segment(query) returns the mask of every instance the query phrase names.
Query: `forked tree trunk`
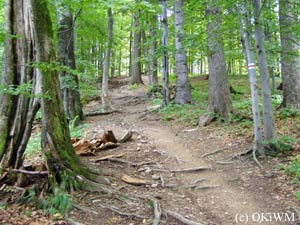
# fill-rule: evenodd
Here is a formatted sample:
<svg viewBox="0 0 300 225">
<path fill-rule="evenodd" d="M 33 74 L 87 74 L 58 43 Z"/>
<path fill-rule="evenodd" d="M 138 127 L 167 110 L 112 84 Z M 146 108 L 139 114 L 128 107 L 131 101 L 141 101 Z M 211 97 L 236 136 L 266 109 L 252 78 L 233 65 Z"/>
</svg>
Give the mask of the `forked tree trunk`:
<svg viewBox="0 0 300 225">
<path fill-rule="evenodd" d="M 205 125 L 210 122 L 208 121 L 213 118 L 215 114 L 219 115 L 226 120 L 230 120 L 230 114 L 232 111 L 232 104 L 230 96 L 230 87 L 226 70 L 226 66 L 224 54 L 224 50 L 222 42 L 222 14 L 220 6 L 218 0 L 210 0 L 207 6 L 207 13 L 209 20 L 207 27 L 207 34 L 208 56 L 209 78 L 209 99 L 207 111 L 208 111 L 207 116 L 208 120 L 200 123 Z"/>
<path fill-rule="evenodd" d="M 73 16 L 70 10 L 65 7 L 64 8 L 60 8 L 61 12 L 59 16 L 58 35 L 58 58 L 61 66 L 68 67 L 73 70 L 77 69 L 76 68 L 75 58 L 74 39 L 74 25 Z M 63 69 L 60 73 L 61 82 L 62 86 L 63 102 L 65 112 L 69 120 L 76 120 L 80 121 L 84 120 L 84 117 L 80 100 L 79 87 L 79 83 L 78 76 L 70 73 Z"/>
<path fill-rule="evenodd" d="M 260 76 L 262 85 L 263 109 L 263 116 L 264 134 L 265 140 L 272 140 L 275 136 L 275 127 L 273 111 L 272 106 L 272 97 L 270 85 L 269 79 L 270 80 L 269 72 L 267 62 L 267 58 L 266 54 L 265 45 L 264 31 L 262 17 L 262 7 L 261 0 L 252 0 L 253 4 L 254 13 L 255 21 L 255 35 L 259 66 L 260 72 Z"/>
<path fill-rule="evenodd" d="M 57 72 L 44 67 L 40 69 L 41 75 L 42 92 L 43 96 L 41 103 L 43 120 L 42 121 L 42 147 L 49 173 L 49 178 L 52 184 L 60 184 L 64 182 L 72 182 L 77 175 L 84 175 L 88 177 L 90 174 L 88 170 L 83 167 L 77 155 L 76 155 L 71 142 L 68 123 L 64 113 L 63 106 L 61 89 Z M 47 0 L 30 0 L 32 7 L 32 13 L 34 28 L 34 35 L 36 43 L 36 61 L 48 64 L 55 62 L 55 55 L 53 39 L 53 33 L 51 20 L 47 5 Z"/>
<path fill-rule="evenodd" d="M 246 63 L 248 67 L 248 71 L 249 75 L 251 90 L 252 109 L 254 124 L 254 138 L 255 136 L 254 145 L 254 150 L 257 150 L 260 154 L 264 156 L 263 141 L 262 137 L 261 122 L 259 107 L 258 87 L 257 83 L 255 63 L 254 59 L 253 52 L 251 45 L 251 37 L 250 33 L 249 24 L 248 7 L 247 0 L 244 0 L 244 4 L 242 10 L 243 10 L 242 14 L 241 25 L 241 34 L 244 46 L 245 46 L 245 53 Z"/>
<path fill-rule="evenodd" d="M 299 14 L 296 14 L 295 6 L 297 1 L 293 0 L 285 1 L 287 0 L 280 0 L 279 3 L 280 32 L 281 46 L 281 69 L 283 88 L 283 101 L 282 106 L 285 107 L 300 108 L 300 65 L 299 50 L 298 35 L 297 31 L 299 23 L 298 18 Z"/>
<path fill-rule="evenodd" d="M 102 83 L 101 96 L 102 106 L 104 111 L 108 111 L 112 109 L 109 97 L 108 82 L 109 73 L 110 69 L 111 59 L 111 54 L 113 39 L 113 20 L 112 9 L 110 8 L 109 7 L 107 11 L 108 19 L 108 28 L 107 45 L 106 49 L 105 56 L 104 70 L 102 78 Z"/>
<path fill-rule="evenodd" d="M 33 68 L 28 64 L 34 61 L 33 51 L 34 45 L 31 31 L 32 27 L 30 16 L 30 9 L 27 0 L 11 1 L 13 0 L 5 0 L 5 30 L 7 34 L 11 35 L 6 37 L 5 44 L 4 59 L 1 84 L 6 88 L 17 88 L 21 85 L 27 86 L 27 93 L 21 93 L 17 95 L 7 92 L 0 95 L 0 154 L 1 168 L 19 168 L 23 163 L 23 155 L 27 144 L 31 134 L 33 120 L 40 106 L 39 101 L 31 96 L 34 96 L 35 90 L 38 86 L 35 74 Z M 20 36 L 17 38 L 12 38 L 12 34 Z"/>
<path fill-rule="evenodd" d="M 136 10 L 136 11 L 134 14 L 134 37 L 133 56 L 132 73 L 132 77 L 131 84 L 143 84 L 143 82 L 141 76 L 141 36 L 140 17 L 140 10 Z"/>
<path fill-rule="evenodd" d="M 186 52 L 183 45 L 184 37 L 184 19 L 183 0 L 177 0 L 175 4 L 175 27 L 176 57 L 176 73 L 177 77 L 176 84 L 176 89 L 175 102 L 178 104 L 185 104 L 192 103 L 192 97 L 191 93 L 189 80 L 188 76 L 187 59 Z"/>
<path fill-rule="evenodd" d="M 163 15 L 162 16 L 163 36 L 162 40 L 163 52 L 162 60 L 163 78 L 163 95 L 164 101 L 163 99 L 163 104 L 165 107 L 169 104 L 170 100 L 169 83 L 169 66 L 168 39 L 168 26 L 167 7 L 167 0 L 162 0 Z"/>
</svg>

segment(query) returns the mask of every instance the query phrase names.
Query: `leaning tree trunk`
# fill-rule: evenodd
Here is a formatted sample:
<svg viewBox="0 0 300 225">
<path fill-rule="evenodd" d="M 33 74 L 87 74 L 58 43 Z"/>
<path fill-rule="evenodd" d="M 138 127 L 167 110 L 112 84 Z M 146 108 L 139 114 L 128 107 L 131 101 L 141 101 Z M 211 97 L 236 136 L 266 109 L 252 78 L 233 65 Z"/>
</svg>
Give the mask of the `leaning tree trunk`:
<svg viewBox="0 0 300 225">
<path fill-rule="evenodd" d="M 191 93 L 189 80 L 188 76 L 187 59 L 186 52 L 183 45 L 184 37 L 184 19 L 183 0 L 177 0 L 175 4 L 175 31 L 176 53 L 176 75 L 177 73 L 176 89 L 175 102 L 178 104 L 185 104 L 192 103 L 192 97 Z"/>
<path fill-rule="evenodd" d="M 263 110 L 263 118 L 264 132 L 264 136 L 266 140 L 272 140 L 275 136 L 275 128 L 273 111 L 272 106 L 272 99 L 269 74 L 267 62 L 267 58 L 266 54 L 265 45 L 264 31 L 262 17 L 262 7 L 261 0 L 252 0 L 253 4 L 254 13 L 255 21 L 255 35 L 259 66 L 260 72 L 260 76 L 262 84 Z"/>
<path fill-rule="evenodd" d="M 281 50 L 281 69 L 283 88 L 283 101 L 282 106 L 285 107 L 300 108 L 300 70 L 299 47 L 297 30 L 298 22 L 298 15 L 294 14 L 295 10 L 294 9 L 296 2 L 295 0 L 288 0 L 290 1 L 283 0 L 279 0 L 279 14 L 280 28 Z"/>
<path fill-rule="evenodd" d="M 49 173 L 49 179 L 52 185 L 59 184 L 66 182 L 71 182 L 78 176 L 82 175 L 91 179 L 93 178 L 87 169 L 83 167 L 77 155 L 76 155 L 71 142 L 68 123 L 64 113 L 61 90 L 57 72 L 46 67 L 40 68 L 41 76 L 42 93 L 43 95 L 41 102 L 42 112 L 42 147 Z M 34 35 L 36 43 L 36 61 L 48 64 L 48 65 L 55 62 L 55 55 L 53 39 L 53 33 L 51 20 L 47 5 L 47 0 L 30 0 L 32 7 L 32 13 L 34 28 Z"/>
<path fill-rule="evenodd" d="M 1 168 L 19 168 L 23 163 L 23 157 L 28 141 L 30 137 L 34 118 L 40 106 L 38 99 L 33 97 L 38 87 L 38 83 L 35 78 L 36 77 L 32 66 L 28 65 L 34 61 L 33 53 L 34 46 L 31 30 L 30 9 L 27 0 L 19 0 L 17 1 L 5 0 L 5 30 L 8 35 L 5 41 L 5 45 L 3 71 L 1 85 L 7 90 L 14 89 L 15 93 L 11 93 L 7 91 L 0 95 L 0 154 Z M 21 86 L 26 87 L 26 91 L 16 94 L 17 89 Z M 13 35 L 18 35 L 18 38 L 12 38 Z"/>
<path fill-rule="evenodd" d="M 61 12 L 59 17 L 58 34 L 58 58 L 61 66 L 68 67 L 74 71 L 76 68 L 74 46 L 74 25 L 73 16 L 70 10 L 65 7 L 61 8 Z M 62 86 L 63 102 L 65 112 L 69 120 L 84 120 L 84 117 L 80 100 L 79 87 L 79 83 L 78 76 L 70 73 L 66 70 L 62 70 L 60 73 L 61 82 Z"/>
<path fill-rule="evenodd" d="M 165 107 L 169 104 L 170 100 L 169 81 L 169 66 L 168 39 L 168 26 L 167 7 L 167 0 L 162 0 L 163 15 L 162 16 L 163 36 L 162 40 L 163 52 L 162 60 L 163 80 L 163 95 L 164 101 L 163 99 L 163 104 Z"/>
<path fill-rule="evenodd" d="M 113 20 L 112 9 L 110 8 L 109 7 L 107 11 L 108 19 L 108 27 L 107 46 L 105 56 L 104 70 L 102 78 L 102 85 L 101 96 L 102 106 L 104 111 L 108 111 L 112 109 L 109 97 L 108 82 L 109 73 L 110 69 L 111 59 L 111 54 L 113 39 Z"/>
<path fill-rule="evenodd" d="M 207 125 L 214 117 L 214 113 L 219 115 L 226 120 L 230 120 L 230 114 L 232 110 L 232 104 L 230 96 L 230 86 L 228 80 L 224 55 L 224 50 L 222 42 L 222 13 L 219 4 L 219 0 L 210 0 L 207 6 L 207 14 L 208 18 L 207 31 L 208 58 L 209 72 L 209 100 L 208 104 L 207 113 L 200 118 L 199 123 L 201 125 Z"/>
<path fill-rule="evenodd" d="M 134 33 L 133 54 L 132 74 L 132 78 L 131 83 L 134 84 L 143 84 L 143 82 L 141 76 L 141 36 L 140 17 L 140 12 L 141 11 L 137 10 L 136 11 L 134 14 Z"/>
<path fill-rule="evenodd" d="M 248 11 L 247 5 L 247 0 L 244 0 L 244 4 L 242 10 L 243 10 L 242 14 L 241 25 L 241 33 L 243 44 L 245 48 L 245 53 L 246 63 L 248 68 L 251 90 L 252 109 L 254 124 L 254 138 L 255 136 L 254 145 L 254 154 L 256 150 L 263 156 L 264 156 L 263 142 L 262 136 L 261 125 L 261 121 L 259 107 L 259 103 L 258 88 L 256 74 L 255 64 L 252 47 L 251 46 L 251 40 Z"/>
</svg>

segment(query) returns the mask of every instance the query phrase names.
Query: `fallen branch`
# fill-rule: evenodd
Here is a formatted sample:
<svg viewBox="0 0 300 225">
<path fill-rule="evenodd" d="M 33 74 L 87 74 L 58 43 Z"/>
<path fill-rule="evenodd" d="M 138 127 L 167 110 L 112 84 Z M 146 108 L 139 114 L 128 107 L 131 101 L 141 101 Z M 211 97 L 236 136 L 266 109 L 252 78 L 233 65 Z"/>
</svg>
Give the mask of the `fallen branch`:
<svg viewBox="0 0 300 225">
<path fill-rule="evenodd" d="M 185 133 L 187 132 L 191 132 L 199 130 L 197 129 L 199 128 L 195 128 L 191 129 L 188 129 L 181 131 Z"/>
<path fill-rule="evenodd" d="M 85 118 L 86 117 L 96 116 L 107 115 L 115 113 L 121 113 L 121 111 L 119 110 L 113 110 L 113 111 L 99 112 L 101 111 L 97 112 L 90 112 L 85 114 Z"/>
<path fill-rule="evenodd" d="M 217 185 L 214 186 L 200 186 L 193 188 L 196 190 L 204 190 L 214 188 L 220 187 Z"/>
<path fill-rule="evenodd" d="M 229 146 L 227 147 L 213 151 L 214 152 L 209 152 L 202 155 L 201 157 L 204 158 L 208 156 L 213 155 L 228 149 L 232 147 L 233 146 Z"/>
<path fill-rule="evenodd" d="M 141 219 L 149 219 L 149 217 L 144 216 L 132 213 L 128 213 L 120 211 L 118 208 L 112 206 L 102 205 L 104 204 L 99 204 L 99 206 L 105 209 L 107 209 L 122 216 L 133 217 L 135 217 Z"/>
<path fill-rule="evenodd" d="M 97 162 L 101 161 L 110 160 L 114 158 L 119 158 L 123 156 L 124 155 L 122 152 L 121 154 L 113 155 L 109 155 L 102 157 L 90 160 L 93 162 Z"/>
<path fill-rule="evenodd" d="M 203 224 L 195 222 L 195 221 L 190 220 L 179 214 L 175 212 L 171 211 L 165 211 L 167 215 L 176 219 L 183 223 L 183 224 L 188 225 L 203 225 Z"/>
<path fill-rule="evenodd" d="M 170 170 L 170 172 L 195 172 L 209 170 L 212 168 L 210 167 L 197 167 L 193 168 L 181 169 Z"/>
</svg>

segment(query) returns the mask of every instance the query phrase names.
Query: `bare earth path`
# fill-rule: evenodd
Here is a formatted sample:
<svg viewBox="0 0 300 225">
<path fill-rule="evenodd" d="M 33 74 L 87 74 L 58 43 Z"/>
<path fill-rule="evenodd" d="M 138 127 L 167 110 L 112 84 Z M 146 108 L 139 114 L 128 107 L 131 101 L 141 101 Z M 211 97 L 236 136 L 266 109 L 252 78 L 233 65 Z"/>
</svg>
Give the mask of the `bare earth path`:
<svg viewBox="0 0 300 225">
<path fill-rule="evenodd" d="M 118 138 L 127 130 L 132 129 L 135 134 L 132 141 L 123 144 L 116 149 L 98 153 L 98 156 L 123 153 L 123 159 L 127 162 L 153 162 L 152 164 L 138 165 L 133 166 L 125 163 L 110 161 L 104 161 L 94 165 L 102 168 L 106 177 L 112 182 L 108 188 L 120 190 L 125 196 L 93 193 L 86 196 L 78 194 L 77 198 L 81 205 L 92 210 L 73 210 L 70 214 L 70 218 L 84 224 L 132 224 L 152 224 L 153 210 L 150 203 L 143 199 L 131 198 L 133 196 L 144 196 L 154 198 L 160 203 L 163 211 L 171 210 L 201 224 L 229 225 L 234 224 L 267 224 L 271 225 L 280 224 L 300 224 L 297 212 L 297 206 L 289 189 L 286 178 L 276 170 L 276 163 L 271 161 L 265 162 L 266 166 L 264 171 L 260 170 L 250 157 L 244 156 L 235 158 L 229 161 L 225 161 L 238 153 L 246 151 L 249 146 L 249 142 L 235 143 L 226 139 L 222 132 L 205 128 L 185 128 L 174 125 L 170 126 L 162 122 L 157 114 L 149 111 L 151 101 L 146 95 L 144 86 L 135 91 L 131 91 L 125 86 L 114 90 L 112 102 L 116 108 L 122 109 L 121 112 L 103 116 L 92 117 L 88 119 L 91 130 L 88 136 L 99 136 L 102 131 L 112 129 Z M 129 175 L 133 177 L 151 181 L 148 185 L 136 186 L 120 181 L 123 175 Z M 169 172 L 171 171 L 198 167 L 209 167 L 210 169 L 204 171 L 186 172 Z M 163 216 L 160 224 L 184 224 L 173 218 Z M 135 214 L 131 216 L 121 216 L 104 206 L 116 207 L 119 211 Z M 212 152 L 219 149 L 221 151 L 208 157 L 201 157 L 207 153 Z M 87 110 L 92 110 L 95 105 L 91 104 Z M 137 218 L 136 215 L 148 217 L 144 219 Z"/>
</svg>

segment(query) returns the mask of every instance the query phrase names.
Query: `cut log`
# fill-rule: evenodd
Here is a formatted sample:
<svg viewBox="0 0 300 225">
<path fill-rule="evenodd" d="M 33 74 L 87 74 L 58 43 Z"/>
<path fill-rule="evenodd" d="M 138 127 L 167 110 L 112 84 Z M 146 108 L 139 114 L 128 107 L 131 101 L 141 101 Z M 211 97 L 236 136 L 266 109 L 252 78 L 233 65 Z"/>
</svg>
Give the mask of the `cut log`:
<svg viewBox="0 0 300 225">
<path fill-rule="evenodd" d="M 118 141 L 121 143 L 123 143 L 131 140 L 133 133 L 130 129 L 129 131 L 127 131 L 123 137 Z"/>
<path fill-rule="evenodd" d="M 73 146 L 75 150 L 77 155 L 84 156 L 93 156 L 95 155 L 92 151 L 89 141 L 85 138 L 82 139 L 77 142 L 73 144 Z"/>
<path fill-rule="evenodd" d="M 104 150 L 116 148 L 120 145 L 117 143 L 107 142 L 109 143 L 102 143 L 100 147 L 96 149 L 97 151 L 102 150 Z"/>
<path fill-rule="evenodd" d="M 149 184 L 152 182 L 143 179 L 135 178 L 131 177 L 127 175 L 125 175 L 120 179 L 123 181 L 129 184 L 136 185 L 144 185 Z"/>
<path fill-rule="evenodd" d="M 194 168 L 180 169 L 170 170 L 170 172 L 196 172 L 200 171 L 209 170 L 212 168 L 210 167 L 196 167 Z"/>
<path fill-rule="evenodd" d="M 117 139 L 116 139 L 114 134 L 112 130 L 107 130 L 109 131 L 104 131 L 104 133 L 102 137 L 102 142 L 105 144 L 109 142 L 116 143 L 118 142 Z"/>
</svg>

